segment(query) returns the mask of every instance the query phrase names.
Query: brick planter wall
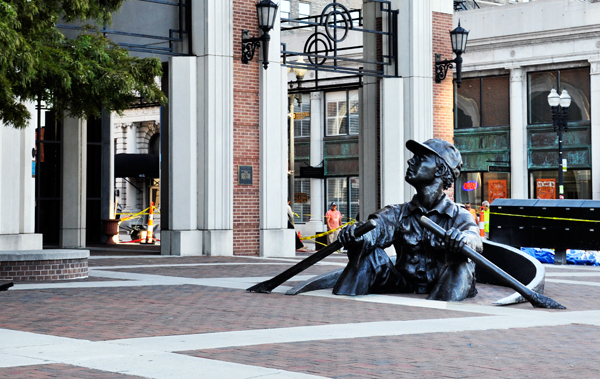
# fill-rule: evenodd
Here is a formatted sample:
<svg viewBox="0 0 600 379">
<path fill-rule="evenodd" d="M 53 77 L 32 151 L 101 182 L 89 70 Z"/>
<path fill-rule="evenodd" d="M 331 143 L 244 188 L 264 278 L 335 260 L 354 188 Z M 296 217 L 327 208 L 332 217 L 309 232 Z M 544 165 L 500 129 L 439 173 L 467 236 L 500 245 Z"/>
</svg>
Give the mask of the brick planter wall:
<svg viewBox="0 0 600 379">
<path fill-rule="evenodd" d="M 89 250 L 35 250 L 33 251 L 0 251 L 0 281 L 30 281 L 63 280 L 81 278 L 86 278 L 88 275 L 88 266 Z"/>
<path fill-rule="evenodd" d="M 88 276 L 88 261 L 85 257 L 84 259 L 63 259 L 36 261 L 6 261 L 0 262 L 0 281 L 8 280 L 15 281 L 33 281 L 56 280 L 64 280 L 69 279 L 84 278 Z"/>
</svg>

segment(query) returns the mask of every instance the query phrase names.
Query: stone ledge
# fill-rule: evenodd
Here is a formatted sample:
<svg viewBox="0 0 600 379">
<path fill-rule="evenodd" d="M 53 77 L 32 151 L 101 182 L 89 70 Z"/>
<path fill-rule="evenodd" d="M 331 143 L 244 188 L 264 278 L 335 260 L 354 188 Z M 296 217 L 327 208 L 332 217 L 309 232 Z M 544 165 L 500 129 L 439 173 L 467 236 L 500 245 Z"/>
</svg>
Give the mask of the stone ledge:
<svg viewBox="0 0 600 379">
<path fill-rule="evenodd" d="M 32 250 L 10 251 L 0 251 L 0 261 L 36 261 L 53 260 L 76 259 L 84 259 L 89 258 L 90 255 L 89 250 L 63 249 L 48 249 L 46 250 Z"/>
</svg>

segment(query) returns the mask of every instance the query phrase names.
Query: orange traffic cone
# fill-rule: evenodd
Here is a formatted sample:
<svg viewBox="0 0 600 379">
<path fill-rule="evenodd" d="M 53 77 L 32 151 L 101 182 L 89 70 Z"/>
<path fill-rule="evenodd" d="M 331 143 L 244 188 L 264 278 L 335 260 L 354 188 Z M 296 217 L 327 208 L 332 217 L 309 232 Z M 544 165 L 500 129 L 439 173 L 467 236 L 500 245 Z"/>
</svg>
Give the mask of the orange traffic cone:
<svg viewBox="0 0 600 379">
<path fill-rule="evenodd" d="M 153 231 L 153 213 L 154 203 L 150 201 L 149 216 L 146 239 L 145 243 L 150 244 L 154 244 Z"/>
<path fill-rule="evenodd" d="M 480 213 L 479 221 L 480 237 L 485 237 L 485 214 L 483 210 Z"/>
</svg>

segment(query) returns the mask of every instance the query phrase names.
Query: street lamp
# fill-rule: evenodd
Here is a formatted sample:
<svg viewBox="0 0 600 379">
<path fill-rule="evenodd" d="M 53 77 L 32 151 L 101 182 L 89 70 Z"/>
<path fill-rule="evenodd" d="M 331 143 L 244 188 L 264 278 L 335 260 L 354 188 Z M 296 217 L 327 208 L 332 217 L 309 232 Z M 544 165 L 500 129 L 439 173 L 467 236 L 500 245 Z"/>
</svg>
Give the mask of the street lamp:
<svg viewBox="0 0 600 379">
<path fill-rule="evenodd" d="M 294 100 L 296 100 L 300 109 L 302 104 L 302 94 L 299 93 L 289 95 L 290 120 L 289 125 L 289 161 L 288 194 L 290 205 L 294 210 L 295 178 L 295 150 L 294 145 L 295 141 L 294 130 Z M 307 70 L 306 68 L 294 68 L 293 70 L 298 82 L 298 88 L 300 88 L 301 82 L 306 74 Z M 295 63 L 302 64 L 306 64 L 301 55 Z"/>
<path fill-rule="evenodd" d="M 562 140 L 563 130 L 567 131 L 568 125 L 567 127 L 568 109 L 571 102 L 571 98 L 567 91 L 563 89 L 560 97 L 554 87 L 548 96 L 548 104 L 550 105 L 552 112 L 553 127 L 555 132 L 557 132 L 558 136 L 559 162 L 558 172 L 559 188 L 559 199 L 564 199 L 563 171 L 566 171 L 566 159 L 563 159 L 563 149 Z"/>
<path fill-rule="evenodd" d="M 451 31 L 450 34 L 452 49 L 456 57 L 454 60 L 441 60 L 441 54 L 435 54 L 436 61 L 435 62 L 436 72 L 435 83 L 441 83 L 446 77 L 448 69 L 453 67 L 454 63 L 456 66 L 456 83 L 458 88 L 461 88 L 462 78 L 462 61 L 463 63 L 462 54 L 465 52 L 468 38 L 469 31 L 466 30 L 460 26 L 460 19 L 458 27 Z"/>
<path fill-rule="evenodd" d="M 242 63 L 248 64 L 254 58 L 255 49 L 262 46 L 263 56 L 263 65 L 264 69 L 268 68 L 269 61 L 268 60 L 270 36 L 269 32 L 273 27 L 276 19 L 278 6 L 277 4 L 270 0 L 263 0 L 256 4 L 258 23 L 259 27 L 263 33 L 260 37 L 252 37 L 250 38 L 248 30 L 242 30 Z"/>
</svg>

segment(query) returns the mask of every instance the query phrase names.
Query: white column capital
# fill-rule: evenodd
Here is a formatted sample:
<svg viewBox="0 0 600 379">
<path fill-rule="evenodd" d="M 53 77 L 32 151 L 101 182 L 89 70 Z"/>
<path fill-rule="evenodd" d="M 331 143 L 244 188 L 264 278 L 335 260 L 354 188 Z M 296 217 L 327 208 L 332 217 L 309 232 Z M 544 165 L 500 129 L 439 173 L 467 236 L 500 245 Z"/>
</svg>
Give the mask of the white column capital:
<svg viewBox="0 0 600 379">
<path fill-rule="evenodd" d="M 596 75 L 600 74 L 600 59 L 589 59 L 590 67 L 590 75 Z"/>
<path fill-rule="evenodd" d="M 310 95 L 310 99 L 313 100 L 321 100 L 322 98 L 322 92 L 318 91 L 314 92 L 311 92 Z"/>
<path fill-rule="evenodd" d="M 524 76 L 524 72 L 523 68 L 519 67 L 511 67 L 507 69 L 511 70 L 510 71 L 510 81 L 513 82 L 520 82 L 523 80 Z"/>
</svg>

